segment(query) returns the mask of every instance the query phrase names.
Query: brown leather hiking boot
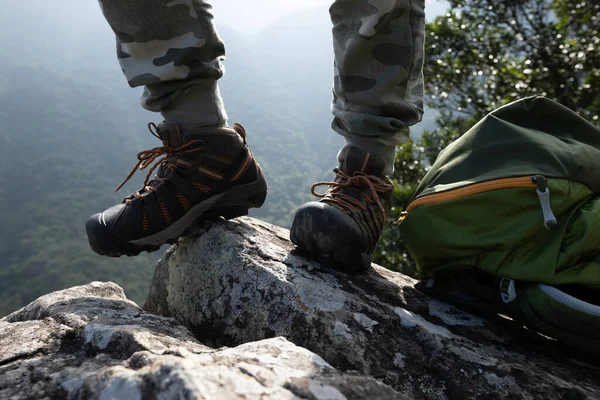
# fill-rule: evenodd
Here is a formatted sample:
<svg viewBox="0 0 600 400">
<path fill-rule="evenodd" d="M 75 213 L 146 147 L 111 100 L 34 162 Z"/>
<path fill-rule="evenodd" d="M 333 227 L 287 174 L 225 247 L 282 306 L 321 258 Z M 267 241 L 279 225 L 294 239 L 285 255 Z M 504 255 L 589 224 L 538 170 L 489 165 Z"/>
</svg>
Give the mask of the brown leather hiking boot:
<svg viewBox="0 0 600 400">
<path fill-rule="evenodd" d="M 318 202 L 311 202 L 302 206 L 295 215 L 290 234 L 292 242 L 302 250 L 337 268 L 349 271 L 363 271 L 369 268 L 373 258 L 373 254 L 382 232 L 384 224 L 390 211 L 393 185 L 389 179 L 382 175 L 386 164 L 382 158 L 372 157 L 370 153 L 364 152 L 355 147 L 349 146 L 343 149 L 340 166 L 334 170 L 336 176 L 333 182 L 321 182 L 313 185 L 312 193 L 322 199 Z M 315 188 L 322 185 L 330 186 L 325 194 L 316 193 Z"/>
<path fill-rule="evenodd" d="M 116 257 L 123 255 L 134 256 L 143 251 L 156 251 L 162 244 L 172 243 L 185 233 L 198 220 L 206 217 L 221 216 L 228 219 L 247 214 L 249 208 L 263 206 L 267 192 L 267 184 L 262 171 L 246 143 L 246 133 L 241 125 L 235 124 L 233 128 L 225 127 L 212 127 L 181 132 L 175 123 L 164 122 L 159 125 L 149 124 L 150 132 L 163 142 L 163 146 L 138 153 L 138 162 L 118 190 L 128 181 L 137 170 L 149 169 L 142 189 L 125 198 L 122 203 L 89 218 L 85 226 L 91 248 L 99 254 Z M 150 181 L 150 176 L 157 167 L 159 173 Z"/>
</svg>

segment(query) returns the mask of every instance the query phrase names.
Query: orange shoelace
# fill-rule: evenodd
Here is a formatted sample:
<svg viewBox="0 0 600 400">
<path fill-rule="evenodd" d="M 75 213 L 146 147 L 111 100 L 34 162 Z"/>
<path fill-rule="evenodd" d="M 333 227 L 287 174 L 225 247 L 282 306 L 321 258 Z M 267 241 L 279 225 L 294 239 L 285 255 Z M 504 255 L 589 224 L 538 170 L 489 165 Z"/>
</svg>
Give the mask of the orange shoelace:
<svg viewBox="0 0 600 400">
<path fill-rule="evenodd" d="M 140 152 L 137 156 L 138 161 L 125 179 L 114 191 L 118 191 L 129 181 L 138 170 L 143 170 L 150 167 L 144 181 L 143 188 L 148 191 L 156 191 L 156 187 L 149 186 L 151 174 L 162 164 L 173 171 L 176 166 L 166 161 L 174 155 L 192 153 L 200 150 L 201 146 L 189 149 L 193 144 L 204 143 L 200 140 L 191 141 L 177 148 L 173 148 L 167 143 L 162 140 L 159 135 L 157 126 L 153 123 L 149 123 L 148 128 L 151 134 L 163 142 L 163 146 Z M 153 180 L 160 182 L 165 182 L 164 178 L 156 176 Z M 133 194 L 133 198 L 143 197 L 138 191 Z"/>
<path fill-rule="evenodd" d="M 385 217 L 386 211 L 379 198 L 379 193 L 385 193 L 393 189 L 393 185 L 387 183 L 381 179 L 372 175 L 368 175 L 361 173 L 356 173 L 351 177 L 339 169 L 335 169 L 337 181 L 329 182 L 319 182 L 314 184 L 311 189 L 312 194 L 331 203 L 347 214 L 354 212 L 366 211 L 369 204 L 376 204 Z M 364 192 L 361 193 L 365 203 L 351 196 L 341 192 L 344 189 L 351 187 L 369 187 L 371 196 Z M 318 193 L 314 190 L 320 186 L 329 186 L 328 191 L 323 194 Z"/>
</svg>

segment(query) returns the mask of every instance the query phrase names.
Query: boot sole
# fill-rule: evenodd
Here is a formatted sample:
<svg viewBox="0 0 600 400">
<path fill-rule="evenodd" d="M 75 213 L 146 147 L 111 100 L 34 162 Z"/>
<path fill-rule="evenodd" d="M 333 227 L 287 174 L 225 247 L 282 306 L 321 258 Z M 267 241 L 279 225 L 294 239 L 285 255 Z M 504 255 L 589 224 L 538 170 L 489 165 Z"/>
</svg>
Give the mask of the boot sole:
<svg viewBox="0 0 600 400">
<path fill-rule="evenodd" d="M 194 206 L 182 217 L 162 231 L 154 235 L 142 239 L 126 242 L 113 235 L 109 228 L 100 224 L 89 224 L 93 217 L 88 220 L 87 229 L 90 245 L 93 251 L 99 254 L 117 258 L 123 256 L 136 256 L 143 252 L 153 252 L 159 250 L 163 244 L 174 244 L 178 239 L 186 234 L 195 224 L 211 218 L 220 217 L 228 220 L 247 215 L 250 208 L 260 208 L 265 202 L 267 195 L 267 186 L 264 177 L 250 184 L 238 186 L 210 198 Z M 109 248 L 115 251 L 101 250 L 93 244 L 100 240 L 104 249 Z"/>
</svg>

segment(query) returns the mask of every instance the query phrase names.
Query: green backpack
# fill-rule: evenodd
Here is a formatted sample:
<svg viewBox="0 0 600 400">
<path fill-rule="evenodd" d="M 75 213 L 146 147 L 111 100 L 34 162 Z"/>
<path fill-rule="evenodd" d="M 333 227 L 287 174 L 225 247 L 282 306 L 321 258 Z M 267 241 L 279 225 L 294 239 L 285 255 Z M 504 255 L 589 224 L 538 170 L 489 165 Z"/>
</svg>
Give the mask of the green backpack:
<svg viewBox="0 0 600 400">
<path fill-rule="evenodd" d="M 465 134 L 442 151 L 420 184 L 399 224 L 409 251 L 416 261 L 422 290 L 475 309 L 507 314 L 542 332 L 589 354 L 600 356 L 600 130 L 565 107 L 543 97 L 533 97 L 514 102 L 492 112 Z"/>
</svg>

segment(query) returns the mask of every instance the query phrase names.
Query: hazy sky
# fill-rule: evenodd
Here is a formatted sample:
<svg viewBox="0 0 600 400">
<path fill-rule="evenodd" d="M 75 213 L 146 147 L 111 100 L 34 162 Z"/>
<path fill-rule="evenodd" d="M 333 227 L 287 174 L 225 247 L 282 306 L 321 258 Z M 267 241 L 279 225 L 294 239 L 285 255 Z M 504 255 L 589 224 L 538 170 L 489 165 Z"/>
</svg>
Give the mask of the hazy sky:
<svg viewBox="0 0 600 400">
<path fill-rule="evenodd" d="M 324 6 L 330 2 L 326 0 L 304 0 L 300 1 L 278 0 L 264 0 L 260 1 L 236 0 L 218 0 L 213 2 L 215 13 L 217 23 L 228 26 L 246 34 L 252 34 L 257 32 L 269 23 L 282 16 L 300 9 L 320 6 Z"/>
<path fill-rule="evenodd" d="M 30 2 L 18 0 L 0 0 L 2 4 L 2 11 L 0 15 L 0 22 L 15 23 L 24 16 L 35 19 L 43 19 L 49 22 L 53 20 L 62 25 L 63 30 L 75 33 L 88 31 L 101 26 L 107 28 L 96 0 L 38 0 L 33 8 Z M 259 1 L 237 0 L 214 0 L 212 3 L 214 7 L 217 26 L 227 26 L 244 35 L 253 35 L 278 18 L 295 11 L 308 8 L 321 7 L 325 8 L 332 3 L 332 0 L 263 0 Z M 442 13 L 446 8 L 443 0 L 426 0 L 428 20 Z M 45 31 L 44 36 L 50 33 Z"/>
<path fill-rule="evenodd" d="M 227 25 L 245 34 L 252 34 L 257 32 L 267 24 L 284 15 L 300 9 L 322 6 L 325 7 L 331 4 L 332 0 L 302 0 L 298 1 L 288 0 L 264 0 L 260 1 L 236 0 L 217 0 L 213 2 L 216 14 L 216 19 L 218 24 Z M 438 15 L 445 10 L 444 2 L 440 0 L 426 0 L 428 10 L 428 17 Z"/>
</svg>

